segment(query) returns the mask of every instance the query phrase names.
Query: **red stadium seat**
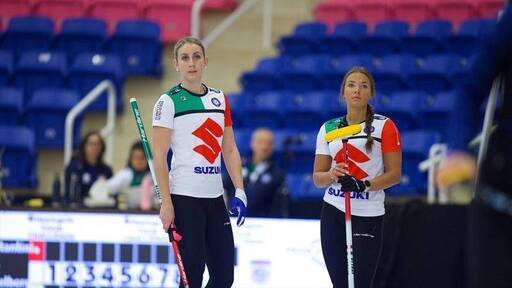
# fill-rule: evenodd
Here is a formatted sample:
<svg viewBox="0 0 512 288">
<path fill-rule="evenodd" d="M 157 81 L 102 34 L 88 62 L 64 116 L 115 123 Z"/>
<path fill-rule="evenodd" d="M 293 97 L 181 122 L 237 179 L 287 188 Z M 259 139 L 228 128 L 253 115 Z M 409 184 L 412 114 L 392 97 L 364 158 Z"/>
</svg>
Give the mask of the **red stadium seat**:
<svg viewBox="0 0 512 288">
<path fill-rule="evenodd" d="M 355 2 L 355 7 L 354 11 L 356 20 L 362 21 L 367 23 L 370 27 L 374 27 L 376 23 L 388 20 L 393 19 L 393 15 L 392 11 L 388 5 L 387 1 L 377 0 L 361 0 Z"/>
<path fill-rule="evenodd" d="M 349 1 L 337 0 L 331 0 L 322 2 L 315 6 L 314 10 L 315 20 L 323 22 L 327 24 L 330 28 L 334 27 L 336 23 L 345 21 L 354 20 L 354 7 L 353 3 Z"/>
<path fill-rule="evenodd" d="M 454 27 L 458 27 L 460 24 L 466 20 L 479 17 L 475 6 L 473 0 L 436 0 L 433 4 L 433 8 L 436 14 L 438 19 L 445 19 L 451 21 Z"/>
<path fill-rule="evenodd" d="M 476 0 L 475 4 L 477 8 L 480 17 L 483 18 L 496 18 L 498 11 L 503 8 L 505 4 L 505 0 Z"/>
<path fill-rule="evenodd" d="M 37 0 L 34 4 L 34 13 L 39 16 L 45 16 L 53 19 L 56 25 L 56 31 L 60 30 L 61 22 L 66 18 L 76 17 L 80 17 L 84 14 L 85 6 L 83 0 Z"/>
<path fill-rule="evenodd" d="M 17 16 L 28 16 L 31 12 L 31 7 L 30 0 L 15 0 L 17 1 L 9 0 L 0 0 L 0 17 L 3 23 L 2 27 L 7 27 L 9 22 L 10 18 Z"/>
<path fill-rule="evenodd" d="M 226 11 L 224 12 L 232 11 L 236 9 L 238 5 L 238 1 L 234 0 L 207 0 L 204 4 L 203 9 L 205 10 L 209 10 Z"/>
<path fill-rule="evenodd" d="M 176 41 L 185 36 L 190 34 L 191 28 L 191 11 L 193 0 L 147 0 L 142 13 L 143 17 L 147 20 L 150 20 L 159 23 L 161 31 L 161 40 L 166 43 L 171 43 Z"/>
<path fill-rule="evenodd" d="M 87 7 L 87 16 L 99 18 L 105 20 L 107 23 L 109 33 L 113 32 L 118 21 L 123 20 L 131 20 L 140 18 L 140 13 L 139 13 L 141 1 L 137 0 L 88 0 Z"/>
<path fill-rule="evenodd" d="M 433 19 L 435 18 L 435 15 L 430 4 L 431 1 L 427 0 L 394 0 L 390 1 L 391 10 L 392 9 L 396 19 L 408 22 L 413 28 L 420 22 Z"/>
</svg>

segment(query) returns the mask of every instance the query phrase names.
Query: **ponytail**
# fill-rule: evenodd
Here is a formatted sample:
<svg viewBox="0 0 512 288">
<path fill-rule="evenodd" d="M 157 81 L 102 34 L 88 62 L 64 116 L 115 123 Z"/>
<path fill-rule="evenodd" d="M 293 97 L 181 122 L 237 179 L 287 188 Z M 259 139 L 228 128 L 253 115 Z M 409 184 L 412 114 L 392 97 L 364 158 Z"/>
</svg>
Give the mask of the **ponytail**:
<svg viewBox="0 0 512 288">
<path fill-rule="evenodd" d="M 374 112 L 373 107 L 369 104 L 367 104 L 367 108 L 365 124 L 366 128 L 365 129 L 367 140 L 365 146 L 367 152 L 372 150 L 373 144 L 374 141 L 372 135 L 371 137 L 372 129 L 372 123 L 374 119 Z"/>
</svg>

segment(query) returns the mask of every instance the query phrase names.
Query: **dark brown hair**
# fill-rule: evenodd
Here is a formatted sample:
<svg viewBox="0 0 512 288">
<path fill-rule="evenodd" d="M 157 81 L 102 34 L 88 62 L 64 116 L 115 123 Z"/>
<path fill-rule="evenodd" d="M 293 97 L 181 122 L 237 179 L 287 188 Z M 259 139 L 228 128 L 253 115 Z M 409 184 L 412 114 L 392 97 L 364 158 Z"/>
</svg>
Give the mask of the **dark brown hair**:
<svg viewBox="0 0 512 288">
<path fill-rule="evenodd" d="M 129 157 L 127 161 L 127 165 L 128 167 L 133 169 L 133 167 L 131 163 L 131 160 L 133 156 L 134 151 L 136 151 L 138 150 L 143 152 L 144 154 L 144 150 L 143 145 L 141 141 L 137 141 L 133 143 L 130 149 Z M 148 172 L 149 170 L 149 165 L 150 164 L 146 165 L 146 169 L 143 171 L 137 171 L 140 172 Z"/>
<path fill-rule="evenodd" d="M 345 74 L 342 82 L 340 94 L 342 97 L 343 95 L 346 83 L 348 76 L 354 73 L 360 73 L 365 75 L 370 81 L 371 95 L 372 99 L 375 95 L 375 81 L 373 77 L 367 69 L 363 67 L 358 66 L 354 66 Z M 373 148 L 373 139 L 371 135 L 371 126 L 374 119 L 374 111 L 372 106 L 368 102 L 367 107 L 365 126 L 365 132 L 367 136 L 367 140 L 365 146 L 366 150 L 369 151 Z"/>
<path fill-rule="evenodd" d="M 106 147 L 104 139 L 98 131 L 93 130 L 89 132 L 83 137 L 79 147 L 78 155 L 80 162 L 84 163 L 86 162 L 85 147 L 90 137 L 94 136 L 98 136 L 100 140 L 101 145 L 101 149 L 100 153 L 96 162 L 97 165 L 105 165 L 103 158 L 105 151 Z"/>
</svg>

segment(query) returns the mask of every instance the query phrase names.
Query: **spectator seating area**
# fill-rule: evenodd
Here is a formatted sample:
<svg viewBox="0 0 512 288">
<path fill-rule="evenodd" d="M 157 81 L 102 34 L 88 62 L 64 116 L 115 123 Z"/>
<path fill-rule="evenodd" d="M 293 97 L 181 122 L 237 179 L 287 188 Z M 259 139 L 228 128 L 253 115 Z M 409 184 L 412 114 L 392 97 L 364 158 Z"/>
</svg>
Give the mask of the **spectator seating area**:
<svg viewBox="0 0 512 288">
<path fill-rule="evenodd" d="M 153 0 L 0 0 L 0 164 L 3 188 L 32 187 L 36 186 L 37 148 L 63 149 L 64 125 L 66 114 L 93 88 L 105 78 L 114 82 L 117 94 L 117 110 L 123 112 L 123 93 L 125 77 L 132 75 L 160 76 L 162 46 L 190 33 L 190 14 L 193 1 Z M 238 0 L 207 0 L 203 10 L 217 10 L 230 11 L 236 8 Z M 106 111 L 107 97 L 101 97 L 90 106 L 90 111 Z M 74 145 L 78 145 L 81 123 L 81 116 L 75 123 Z"/>
<path fill-rule="evenodd" d="M 390 195 L 420 195 L 426 192 L 426 176 L 417 170 L 418 163 L 426 157 L 431 143 L 442 142 L 447 132 L 445 123 L 454 104 L 454 91 L 463 79 L 479 41 L 493 26 L 498 9 L 504 5 L 504 0 L 330 0 L 319 2 L 314 10 L 316 21 L 297 25 L 291 34 L 283 36 L 277 44 L 279 55 L 260 59 L 254 68 L 240 75 L 241 92 L 229 94 L 239 148 L 243 155 L 248 155 L 250 134 L 256 127 L 267 126 L 275 131 L 276 157 L 288 173 L 288 186 L 292 200 L 319 199 L 324 192 L 314 187 L 311 181 L 316 135 L 323 121 L 345 114 L 344 104 L 338 99 L 342 76 L 353 66 L 364 66 L 372 72 L 377 84 L 377 95 L 372 102 L 377 112 L 391 117 L 401 130 L 404 157 L 402 182 L 388 191 Z M 122 90 L 126 75 L 159 75 L 162 44 L 174 41 L 189 32 L 191 0 L 0 0 L 0 142 L 0 160 L 6 176 L 2 182 L 4 187 L 35 187 L 37 148 L 63 148 L 63 120 L 68 110 L 102 79 L 113 80 L 118 91 L 118 110 L 122 110 Z M 205 8 L 229 11 L 236 7 L 237 0 L 207 0 Z M 98 100 L 90 110 L 105 111 L 106 100 Z M 79 128 L 73 138 L 78 141 Z"/>
<path fill-rule="evenodd" d="M 397 19 L 405 21 L 413 26 L 422 21 L 434 19 L 448 19 L 456 26 L 469 19 L 478 18 L 495 18 L 498 11 L 504 6 L 505 0 L 388 0 L 384 1 L 376 0 L 326 0 L 319 3 L 314 10 L 314 14 L 316 19 L 332 26 L 339 22 L 356 20 L 363 21 L 372 26 L 376 23 L 384 21 Z"/>
<path fill-rule="evenodd" d="M 161 40 L 166 43 L 176 42 L 180 38 L 189 34 L 191 20 L 190 13 L 194 0 L 14 0 L 0 0 L 0 15 L 1 23 L 0 28 L 5 27 L 12 17 L 21 16 L 40 16 L 52 18 L 56 23 L 56 30 L 60 31 L 62 22 L 68 18 L 92 17 L 105 21 L 108 35 L 115 31 L 119 21 L 128 20 L 140 20 L 151 21 L 157 23 L 161 31 Z M 233 11 L 238 5 L 238 0 L 206 0 L 202 10 Z"/>
<path fill-rule="evenodd" d="M 243 91 L 229 95 L 236 131 L 236 138 L 242 155 L 248 155 L 248 136 L 256 127 L 265 126 L 274 129 L 276 136 L 275 158 L 287 167 L 287 186 L 293 201 L 320 199 L 324 192 L 313 185 L 311 177 L 318 129 L 324 121 L 344 115 L 346 109 L 339 96 L 342 77 L 352 66 L 365 66 L 375 77 L 377 94 L 372 103 L 377 113 L 391 117 L 397 125 L 401 133 L 403 152 L 403 172 L 401 183 L 387 190 L 389 195 L 421 195 L 427 192 L 427 175 L 418 171 L 418 164 L 427 158 L 430 145 L 444 141 L 447 132 L 446 122 L 454 106 L 456 88 L 462 82 L 480 41 L 493 27 L 498 10 L 504 5 L 503 1 L 478 0 L 444 1 L 409 1 L 405 0 L 383 1 L 365 1 L 331 0 L 320 2 L 315 9 L 316 21 L 298 24 L 292 33 L 281 38 L 277 45 L 280 53 L 276 56 L 260 59 L 252 70 L 241 74 L 240 81 Z"/>
</svg>

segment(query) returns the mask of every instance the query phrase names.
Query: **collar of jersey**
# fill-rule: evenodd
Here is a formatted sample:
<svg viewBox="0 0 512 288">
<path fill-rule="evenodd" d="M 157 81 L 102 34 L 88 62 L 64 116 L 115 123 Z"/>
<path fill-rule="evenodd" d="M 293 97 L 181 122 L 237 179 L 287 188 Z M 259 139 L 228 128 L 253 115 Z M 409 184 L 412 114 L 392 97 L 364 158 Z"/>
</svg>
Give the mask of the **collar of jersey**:
<svg viewBox="0 0 512 288">
<path fill-rule="evenodd" d="M 209 90 L 207 86 L 203 83 L 201 85 L 205 88 L 205 92 L 201 94 L 195 93 L 183 87 L 181 83 L 179 83 L 179 87 L 184 90 L 188 93 L 193 96 L 201 97 L 207 95 Z"/>
<path fill-rule="evenodd" d="M 340 125 L 340 129 L 342 127 L 349 126 L 348 120 L 347 119 L 347 115 L 344 115 L 341 119 Z M 366 120 L 364 120 L 360 122 L 357 124 L 362 124 L 366 122 Z M 352 125 L 354 125 L 353 123 Z M 345 126 L 342 126 L 343 125 Z"/>
</svg>

